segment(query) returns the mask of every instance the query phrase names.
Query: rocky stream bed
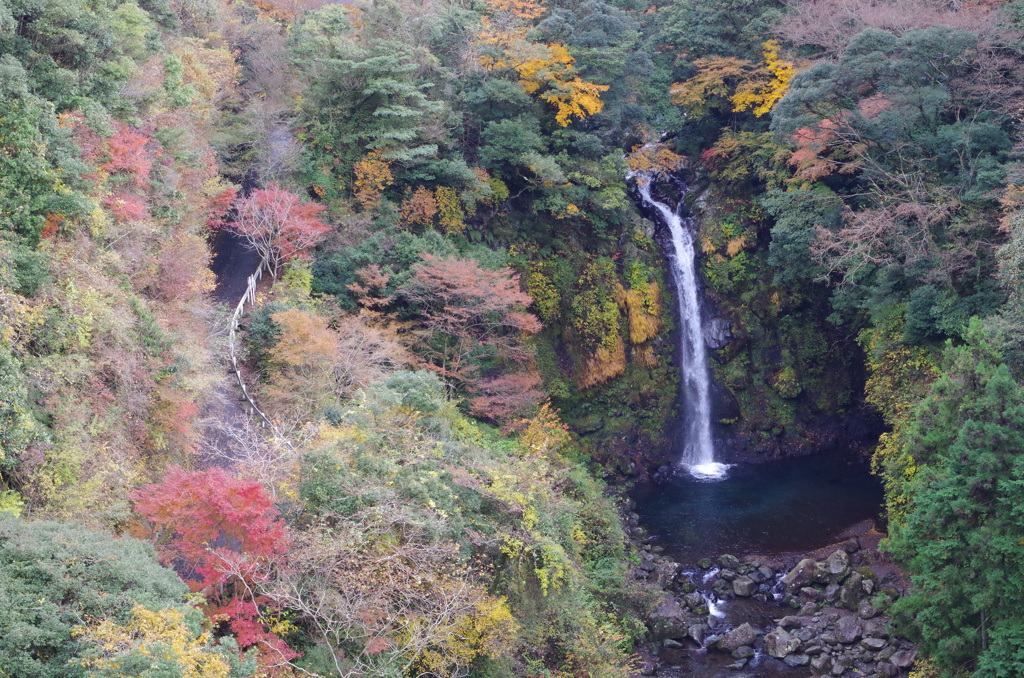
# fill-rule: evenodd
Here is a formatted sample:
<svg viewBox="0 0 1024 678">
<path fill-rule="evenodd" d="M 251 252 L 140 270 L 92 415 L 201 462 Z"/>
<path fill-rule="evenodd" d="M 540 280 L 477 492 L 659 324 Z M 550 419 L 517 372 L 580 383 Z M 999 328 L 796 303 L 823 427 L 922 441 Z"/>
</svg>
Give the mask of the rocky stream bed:
<svg viewBox="0 0 1024 678">
<path fill-rule="evenodd" d="M 664 592 L 648 619 L 649 641 L 640 650 L 642 665 L 635 676 L 714 678 L 750 678 L 764 676 L 890 678 L 905 675 L 917 656 L 914 644 L 891 631 L 886 611 L 904 590 L 899 574 L 876 551 L 878 533 L 867 530 L 863 537 L 852 536 L 836 546 L 814 552 L 813 557 L 765 557 L 724 555 L 685 566 L 661 555 L 659 546 L 644 545 L 643 560 L 635 569 L 634 576 L 656 584 Z"/>
</svg>

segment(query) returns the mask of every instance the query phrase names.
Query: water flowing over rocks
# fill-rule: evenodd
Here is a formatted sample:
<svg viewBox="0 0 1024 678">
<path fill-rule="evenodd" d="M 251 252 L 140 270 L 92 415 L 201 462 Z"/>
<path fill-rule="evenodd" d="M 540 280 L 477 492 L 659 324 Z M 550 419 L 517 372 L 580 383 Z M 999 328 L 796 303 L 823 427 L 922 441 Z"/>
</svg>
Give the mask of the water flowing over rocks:
<svg viewBox="0 0 1024 678">
<path fill-rule="evenodd" d="M 891 678 L 905 677 L 916 659 L 916 647 L 890 630 L 885 611 L 900 594 L 896 576 L 883 567 L 877 571 L 870 564 L 873 560 L 854 538 L 844 543 L 820 560 L 805 558 L 787 567 L 770 558 L 767 562 L 725 554 L 716 559 L 705 558 L 693 566 L 680 565 L 647 550 L 634 575 L 645 580 L 657 575 L 666 590 L 649 615 L 649 643 L 641 649 L 643 664 L 637 676 L 713 678 L 740 678 L 760 676 Z"/>
</svg>

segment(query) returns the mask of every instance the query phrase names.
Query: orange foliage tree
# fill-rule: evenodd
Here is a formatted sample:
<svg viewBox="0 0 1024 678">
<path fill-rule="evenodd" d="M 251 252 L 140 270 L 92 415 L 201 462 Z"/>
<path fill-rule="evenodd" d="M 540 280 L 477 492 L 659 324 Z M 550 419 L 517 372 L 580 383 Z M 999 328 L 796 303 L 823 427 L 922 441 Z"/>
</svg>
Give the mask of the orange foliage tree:
<svg viewBox="0 0 1024 678">
<path fill-rule="evenodd" d="M 364 210 L 370 211 L 379 206 L 384 189 L 391 185 L 394 179 L 389 163 L 382 159 L 380 151 L 375 151 L 366 155 L 354 165 L 353 172 L 355 176 L 354 187 L 354 196 Z"/>
<path fill-rule="evenodd" d="M 409 224 L 427 225 L 431 223 L 438 211 L 438 204 L 433 192 L 422 186 L 418 186 L 413 193 L 402 205 L 400 214 L 403 221 Z"/>
<path fill-rule="evenodd" d="M 496 361 L 518 369 L 529 362 L 531 355 L 522 341 L 522 337 L 538 332 L 542 326 L 535 316 L 525 310 L 532 302 L 531 297 L 520 289 L 518 277 L 508 268 L 492 271 L 483 268 L 474 260 L 452 257 L 442 258 L 424 253 L 422 263 L 415 265 L 413 277 L 400 291 L 406 300 L 413 304 L 424 324 L 421 346 L 427 358 L 440 373 L 461 383 L 471 385 L 479 379 L 477 373 L 484 362 Z"/>
</svg>

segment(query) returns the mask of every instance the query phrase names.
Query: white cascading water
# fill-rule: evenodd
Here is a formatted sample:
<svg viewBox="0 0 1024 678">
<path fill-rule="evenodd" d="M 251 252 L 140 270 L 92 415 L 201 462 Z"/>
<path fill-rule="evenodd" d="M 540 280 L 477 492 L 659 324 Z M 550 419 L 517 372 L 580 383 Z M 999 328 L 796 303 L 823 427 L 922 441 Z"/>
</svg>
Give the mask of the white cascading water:
<svg viewBox="0 0 1024 678">
<path fill-rule="evenodd" d="M 704 480 L 717 480 L 725 477 L 728 465 L 716 462 L 711 427 L 710 383 L 699 300 L 692 221 L 651 196 L 651 181 L 645 177 L 639 177 L 638 190 L 644 202 L 658 211 L 670 232 L 674 251 L 669 253 L 672 276 L 675 284 L 681 322 L 680 343 L 682 361 L 681 372 L 684 389 L 684 401 L 689 411 L 687 430 L 681 462 L 694 477 Z"/>
</svg>

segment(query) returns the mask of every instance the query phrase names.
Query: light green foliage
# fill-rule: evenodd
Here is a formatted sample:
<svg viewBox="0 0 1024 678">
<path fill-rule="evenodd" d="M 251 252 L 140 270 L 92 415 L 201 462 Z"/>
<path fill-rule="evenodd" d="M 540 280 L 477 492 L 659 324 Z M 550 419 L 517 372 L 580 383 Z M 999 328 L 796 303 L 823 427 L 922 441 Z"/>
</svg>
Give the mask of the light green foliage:
<svg viewBox="0 0 1024 678">
<path fill-rule="evenodd" d="M 157 607 L 184 603 L 188 588 L 173 572 L 158 565 L 151 546 L 126 537 L 119 539 L 75 525 L 62 525 L 45 521 L 26 522 L 0 512 L 0 590 L 5 600 L 0 618 L 0 669 L 7 675 L 23 678 L 74 678 L 86 675 L 86 671 L 74 661 L 87 647 L 73 636 L 74 630 L 95 621 L 110 618 L 125 622 L 134 603 Z"/>
<path fill-rule="evenodd" d="M 479 573 L 495 595 L 506 596 L 523 635 L 510 640 L 524 657 L 540 657 L 544 647 L 566 660 L 574 652 L 596 672 L 619 667 L 626 657 L 617 643 L 623 638 L 621 623 L 601 610 L 601 602 L 617 596 L 630 599 L 622 565 L 624 538 L 614 507 L 601 495 L 601 486 L 582 469 L 556 456 L 534 457 L 513 440 L 466 418 L 445 398 L 444 387 L 436 377 L 426 372 L 400 372 L 356 395 L 349 406 L 325 432 L 303 464 L 302 497 L 308 510 L 327 521 L 359 521 L 378 511 L 401 512 L 389 520 L 428 541 L 420 548 L 451 541 L 459 545 L 459 561 L 467 564 L 476 557 L 486 565 Z M 592 636 L 604 625 L 608 634 Z M 390 536 L 401 546 L 401 536 Z M 377 548 L 387 548 L 385 538 Z"/>
<path fill-rule="evenodd" d="M 19 463 L 19 458 L 32 442 L 42 442 L 45 438 L 44 432 L 29 410 L 27 391 L 24 385 L 24 375 L 18 360 L 2 342 L 0 342 L 0 482 L 4 481 L 3 473 L 11 470 Z"/>
</svg>

